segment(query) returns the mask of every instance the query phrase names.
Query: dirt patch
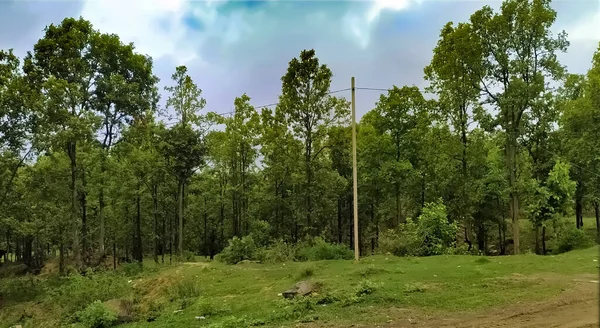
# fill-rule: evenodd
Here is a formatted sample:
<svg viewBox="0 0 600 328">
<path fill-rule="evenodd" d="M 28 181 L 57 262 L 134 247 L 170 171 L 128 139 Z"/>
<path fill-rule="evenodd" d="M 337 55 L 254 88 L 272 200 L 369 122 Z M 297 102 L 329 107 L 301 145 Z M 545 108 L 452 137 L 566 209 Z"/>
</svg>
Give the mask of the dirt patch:
<svg viewBox="0 0 600 328">
<path fill-rule="evenodd" d="M 448 328 L 452 327 L 475 328 L 483 327 L 494 328 L 525 328 L 544 327 L 579 328 L 598 327 L 599 321 L 599 310 L 598 283 L 588 277 L 581 277 L 573 287 L 552 300 L 542 302 L 520 305 L 472 314 L 453 315 L 446 318 L 417 316 L 407 316 L 402 319 L 398 318 L 385 327 L 393 328 L 414 327 L 432 327 Z"/>
</svg>

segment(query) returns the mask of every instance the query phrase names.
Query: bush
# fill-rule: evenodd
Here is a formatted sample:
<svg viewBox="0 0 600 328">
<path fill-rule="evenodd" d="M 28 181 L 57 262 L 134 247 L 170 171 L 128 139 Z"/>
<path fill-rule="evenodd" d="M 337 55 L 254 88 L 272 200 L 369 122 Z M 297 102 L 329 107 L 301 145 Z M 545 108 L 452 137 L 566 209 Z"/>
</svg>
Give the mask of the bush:
<svg viewBox="0 0 600 328">
<path fill-rule="evenodd" d="M 337 260 L 343 259 L 348 260 L 354 257 L 353 251 L 344 245 L 340 244 L 329 244 L 319 237 L 317 237 L 309 241 L 299 248 L 298 252 L 297 259 L 302 261 Z"/>
<path fill-rule="evenodd" d="M 420 217 L 417 227 L 417 234 L 418 238 L 421 242 L 420 253 L 425 256 L 434 255 L 439 255 L 447 253 L 449 249 L 455 245 L 456 237 L 459 228 L 455 222 L 450 223 L 447 218 L 446 207 L 440 200 L 438 202 L 426 204 Z"/>
<path fill-rule="evenodd" d="M 252 222 L 251 227 L 251 231 L 249 235 L 254 241 L 257 247 L 265 247 L 270 244 L 271 239 L 270 236 L 271 231 L 271 227 L 268 222 L 259 220 Z"/>
<path fill-rule="evenodd" d="M 118 319 L 116 313 L 111 311 L 101 302 L 97 300 L 90 304 L 83 310 L 76 313 L 77 321 L 87 328 L 105 328 L 114 326 L 117 322 Z"/>
<path fill-rule="evenodd" d="M 409 217 L 404 224 L 400 225 L 397 230 L 390 229 L 381 233 L 379 239 L 379 245 L 378 252 L 385 254 L 392 254 L 396 256 L 402 256 L 417 255 L 420 247 L 417 236 L 417 225 Z"/>
<path fill-rule="evenodd" d="M 277 240 L 274 244 L 270 246 L 260 253 L 260 261 L 268 263 L 278 263 L 292 261 L 296 260 L 297 248 L 295 245 L 286 243 L 281 240 Z"/>
<path fill-rule="evenodd" d="M 555 254 L 563 253 L 571 251 L 571 250 L 587 248 L 593 246 L 594 242 L 593 238 L 582 229 L 578 229 L 572 224 L 566 224 L 560 226 L 555 233 L 556 233 L 556 237 L 554 241 L 549 243 L 550 248 L 552 249 Z"/>
<path fill-rule="evenodd" d="M 251 236 L 246 236 L 242 238 L 235 237 L 230 240 L 228 246 L 218 255 L 218 260 L 224 263 L 231 264 L 235 264 L 242 261 L 247 260 L 253 260 L 258 252 L 257 246 L 254 240 Z"/>
</svg>

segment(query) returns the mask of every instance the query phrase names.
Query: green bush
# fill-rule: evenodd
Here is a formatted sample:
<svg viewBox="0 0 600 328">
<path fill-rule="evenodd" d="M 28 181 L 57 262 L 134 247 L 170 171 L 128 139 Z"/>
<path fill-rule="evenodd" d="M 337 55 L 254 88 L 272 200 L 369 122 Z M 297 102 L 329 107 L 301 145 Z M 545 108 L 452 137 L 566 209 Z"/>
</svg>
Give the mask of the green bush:
<svg viewBox="0 0 600 328">
<path fill-rule="evenodd" d="M 229 264 L 235 264 L 242 261 L 247 260 L 254 260 L 258 252 L 258 248 L 254 240 L 251 236 L 246 236 L 242 238 L 235 237 L 230 240 L 228 246 L 221 252 L 217 258 L 221 262 Z"/>
<path fill-rule="evenodd" d="M 420 217 L 417 226 L 417 237 L 420 242 L 420 255 L 426 256 L 433 255 L 439 255 L 447 253 L 455 244 L 458 227 L 455 222 L 448 222 L 445 204 L 440 201 L 426 204 Z"/>
<path fill-rule="evenodd" d="M 260 253 L 261 258 L 260 256 L 259 260 L 266 263 L 277 263 L 293 261 L 296 259 L 297 249 L 296 245 L 286 243 L 280 239 Z"/>
<path fill-rule="evenodd" d="M 392 254 L 396 256 L 406 256 L 417 255 L 420 247 L 417 236 L 417 225 L 409 217 L 405 223 L 401 225 L 396 229 L 390 229 L 381 233 L 379 239 L 379 245 L 378 252 L 384 254 Z"/>
<path fill-rule="evenodd" d="M 332 244 L 325 242 L 321 237 L 317 237 L 311 240 L 310 240 L 299 248 L 298 252 L 297 259 L 301 261 L 338 260 L 343 259 L 347 260 L 352 259 L 354 255 L 352 250 L 341 244 Z"/>
<path fill-rule="evenodd" d="M 85 309 L 76 313 L 77 321 L 81 323 L 84 327 L 89 328 L 105 328 L 114 326 L 117 322 L 118 319 L 116 313 L 111 311 L 100 301 L 96 300 L 85 308 Z"/>
<path fill-rule="evenodd" d="M 556 232 L 556 237 L 554 241 L 548 244 L 552 250 L 554 254 L 564 253 L 573 250 L 578 249 L 582 249 L 587 248 L 593 246 L 594 242 L 593 238 L 582 229 L 577 229 L 575 225 L 571 224 L 567 224 L 561 226 Z"/>
<path fill-rule="evenodd" d="M 254 241 L 257 247 L 265 247 L 269 245 L 271 240 L 270 235 L 271 231 L 271 227 L 268 222 L 260 220 L 252 222 L 250 229 L 251 231 L 249 235 Z"/>
</svg>

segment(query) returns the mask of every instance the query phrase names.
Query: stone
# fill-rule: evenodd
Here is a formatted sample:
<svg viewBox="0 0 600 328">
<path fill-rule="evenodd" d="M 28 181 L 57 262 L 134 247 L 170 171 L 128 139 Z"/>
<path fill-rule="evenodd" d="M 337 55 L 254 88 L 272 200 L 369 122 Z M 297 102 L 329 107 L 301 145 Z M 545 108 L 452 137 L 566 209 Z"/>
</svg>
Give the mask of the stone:
<svg viewBox="0 0 600 328">
<path fill-rule="evenodd" d="M 283 297 L 287 299 L 292 299 L 296 297 L 297 296 L 306 296 L 314 292 L 316 288 L 315 284 L 312 283 L 308 281 L 301 281 L 297 283 L 296 283 L 293 288 L 287 290 L 282 293 Z"/>
</svg>

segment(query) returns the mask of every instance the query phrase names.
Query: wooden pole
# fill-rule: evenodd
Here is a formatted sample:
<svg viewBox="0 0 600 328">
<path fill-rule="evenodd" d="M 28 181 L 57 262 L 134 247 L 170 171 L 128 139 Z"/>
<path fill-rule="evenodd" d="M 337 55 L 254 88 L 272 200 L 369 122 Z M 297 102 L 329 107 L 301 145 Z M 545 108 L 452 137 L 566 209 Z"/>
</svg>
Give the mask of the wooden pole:
<svg viewBox="0 0 600 328">
<path fill-rule="evenodd" d="M 358 202 L 357 195 L 358 197 L 357 178 L 357 161 L 356 128 L 356 124 L 355 83 L 355 79 L 353 76 L 351 79 L 351 89 L 352 97 L 351 95 L 352 118 L 352 145 L 353 167 L 353 199 L 354 221 L 354 246 L 355 260 L 358 261 L 359 259 L 359 238 L 358 215 Z"/>
</svg>

